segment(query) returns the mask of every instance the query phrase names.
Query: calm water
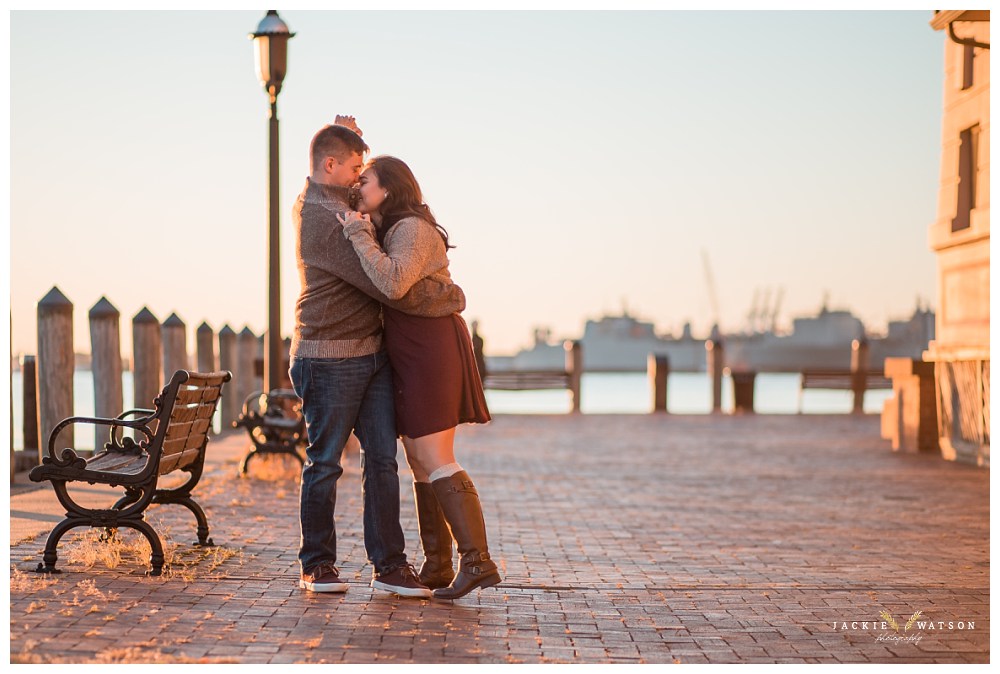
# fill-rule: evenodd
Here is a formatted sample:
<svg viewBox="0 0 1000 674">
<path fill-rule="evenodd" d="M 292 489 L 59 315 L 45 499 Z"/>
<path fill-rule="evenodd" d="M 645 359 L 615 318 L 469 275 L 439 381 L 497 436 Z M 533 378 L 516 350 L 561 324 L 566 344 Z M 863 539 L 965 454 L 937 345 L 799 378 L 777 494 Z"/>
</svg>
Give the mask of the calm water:
<svg viewBox="0 0 1000 674">
<path fill-rule="evenodd" d="M 645 373 L 627 373 L 617 374 L 595 373 L 584 375 L 582 383 L 582 413 L 645 413 L 651 409 L 651 394 Z M 556 414 L 568 412 L 572 407 L 569 391 L 487 391 L 486 396 L 491 412 L 495 414 Z M 668 384 L 668 411 L 680 414 L 708 414 L 711 410 L 711 385 L 707 373 L 671 373 Z M 755 409 L 760 413 L 791 414 L 799 411 L 799 374 L 759 374 L 755 384 Z M 849 413 L 852 407 L 852 393 L 844 391 L 808 390 L 802 396 L 802 412 L 809 414 Z M 74 414 L 80 416 L 94 416 L 93 378 L 90 370 L 77 370 L 74 379 Z M 22 391 L 20 371 L 13 374 L 14 440 L 16 449 L 23 447 L 22 420 Z M 864 409 L 869 413 L 880 413 L 885 400 L 891 395 L 891 391 L 877 390 L 866 393 Z M 76 441 L 80 449 L 93 449 L 94 435 L 91 426 L 78 426 Z M 131 372 L 124 372 L 123 377 L 123 393 L 126 407 L 130 409 L 133 392 Z M 731 378 L 723 379 L 723 409 L 730 412 L 733 406 Z M 217 414 L 216 429 L 220 426 Z"/>
</svg>

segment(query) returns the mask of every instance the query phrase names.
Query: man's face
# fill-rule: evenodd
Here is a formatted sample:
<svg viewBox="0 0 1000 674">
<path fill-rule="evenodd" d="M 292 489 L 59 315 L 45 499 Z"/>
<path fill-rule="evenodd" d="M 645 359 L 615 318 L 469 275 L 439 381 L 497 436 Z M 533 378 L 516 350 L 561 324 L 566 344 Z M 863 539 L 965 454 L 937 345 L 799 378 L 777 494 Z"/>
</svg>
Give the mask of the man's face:
<svg viewBox="0 0 1000 674">
<path fill-rule="evenodd" d="M 328 184 L 347 187 L 356 183 L 360 175 L 364 163 L 361 154 L 354 153 L 342 162 L 335 157 L 331 156 L 326 159 L 326 169 Z"/>
<path fill-rule="evenodd" d="M 377 174 L 370 168 L 360 176 L 359 193 L 359 198 L 357 210 L 363 213 L 376 213 L 386 197 L 386 193 L 379 183 Z"/>
</svg>

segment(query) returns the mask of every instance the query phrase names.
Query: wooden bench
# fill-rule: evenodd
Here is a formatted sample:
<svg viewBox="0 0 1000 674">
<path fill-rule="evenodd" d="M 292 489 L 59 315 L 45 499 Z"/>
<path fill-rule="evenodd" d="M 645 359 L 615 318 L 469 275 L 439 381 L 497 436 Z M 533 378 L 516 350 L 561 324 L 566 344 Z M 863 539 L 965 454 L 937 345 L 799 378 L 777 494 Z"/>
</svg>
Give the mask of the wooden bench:
<svg viewBox="0 0 1000 674">
<path fill-rule="evenodd" d="M 571 392 L 573 412 L 580 412 L 581 398 L 581 387 L 583 367 L 582 356 L 582 345 L 578 340 L 564 344 L 567 355 L 566 362 L 567 366 L 566 370 L 513 370 L 485 371 L 485 359 L 481 351 L 481 344 L 475 344 L 475 356 L 481 372 L 484 389 L 491 390 L 517 391 L 538 390 L 567 389 Z"/>
<path fill-rule="evenodd" d="M 297 448 L 307 444 L 305 419 L 301 411 L 301 401 L 292 389 L 276 389 L 267 394 L 260 391 L 251 393 L 244 402 L 241 415 L 233 424 L 234 428 L 244 427 L 249 434 L 252 444 L 251 448 L 241 461 L 239 471 L 242 476 L 246 474 L 249 461 L 257 455 L 270 454 L 279 454 L 291 455 L 304 465 L 304 460 Z"/>
<path fill-rule="evenodd" d="M 853 390 L 855 373 L 849 370 L 823 369 L 810 369 L 801 371 L 801 389 Z M 864 378 L 865 390 L 882 389 L 892 389 L 891 381 L 885 377 L 882 371 L 867 371 L 862 375 Z"/>
<path fill-rule="evenodd" d="M 178 370 L 155 400 L 153 410 L 138 409 L 125 412 L 114 419 L 71 417 L 58 424 L 49 436 L 48 456 L 28 474 L 32 482 L 50 481 L 60 502 L 67 510 L 66 518 L 54 527 L 48 538 L 38 572 L 57 573 L 57 545 L 63 534 L 76 527 L 92 527 L 112 530 L 123 527 L 135 529 L 145 536 L 151 546 L 150 575 L 161 575 L 164 562 L 163 548 L 156 532 L 145 520 L 144 513 L 150 504 L 179 503 L 192 511 L 197 521 L 198 545 L 213 546 L 204 510 L 190 497 L 202 474 L 209 432 L 223 384 L 231 379 L 230 372 L 196 373 Z M 57 452 L 54 444 L 63 428 L 79 423 L 110 426 L 110 441 L 90 459 L 84 459 L 69 447 Z M 125 495 L 109 508 L 103 509 L 87 508 L 73 501 L 66 486 L 74 481 L 125 488 Z M 159 478 L 176 471 L 186 471 L 190 476 L 181 486 L 167 489 L 158 487 Z M 136 439 L 124 436 L 124 429 L 132 429 Z"/>
<path fill-rule="evenodd" d="M 803 406 L 802 394 L 807 389 L 842 390 L 855 392 L 855 411 L 860 410 L 865 390 L 892 389 L 892 382 L 885 377 L 883 372 L 879 370 L 867 370 L 860 372 L 842 369 L 816 369 L 804 369 L 800 374 L 799 409 L 800 414 Z"/>
</svg>

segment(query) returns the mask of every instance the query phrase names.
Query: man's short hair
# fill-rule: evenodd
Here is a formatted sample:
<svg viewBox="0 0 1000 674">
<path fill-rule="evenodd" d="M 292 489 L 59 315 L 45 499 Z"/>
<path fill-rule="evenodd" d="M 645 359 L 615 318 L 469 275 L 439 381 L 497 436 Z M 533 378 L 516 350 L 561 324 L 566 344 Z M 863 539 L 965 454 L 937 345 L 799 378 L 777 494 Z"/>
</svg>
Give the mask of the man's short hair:
<svg viewBox="0 0 1000 674">
<path fill-rule="evenodd" d="M 367 144 L 353 131 L 347 127 L 336 125 L 327 125 L 317 132 L 313 138 L 310 146 L 311 168 L 316 171 L 327 156 L 334 156 L 339 162 L 344 162 L 353 154 L 358 154 L 362 156 L 370 150 Z"/>
</svg>

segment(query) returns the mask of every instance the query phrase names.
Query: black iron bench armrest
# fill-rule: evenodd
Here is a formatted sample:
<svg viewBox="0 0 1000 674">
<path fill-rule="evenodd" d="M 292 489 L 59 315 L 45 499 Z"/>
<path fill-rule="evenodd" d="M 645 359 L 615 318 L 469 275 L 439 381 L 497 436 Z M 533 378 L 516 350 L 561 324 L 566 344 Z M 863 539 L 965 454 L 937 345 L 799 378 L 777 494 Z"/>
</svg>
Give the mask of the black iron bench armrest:
<svg viewBox="0 0 1000 674">
<path fill-rule="evenodd" d="M 60 467 L 67 467 L 72 466 L 82 468 L 87 464 L 72 448 L 65 448 L 57 454 L 55 444 L 58 434 L 67 427 L 79 423 L 94 425 L 106 425 L 112 427 L 112 434 L 116 427 L 130 428 L 140 432 L 145 435 L 148 441 L 153 441 L 153 436 L 146 424 L 150 417 L 145 417 L 131 421 L 120 418 L 131 413 L 127 412 L 114 419 L 91 417 L 71 417 L 64 420 L 57 425 L 50 434 L 48 444 L 48 456 L 43 457 L 42 465 L 50 465 Z"/>
</svg>

